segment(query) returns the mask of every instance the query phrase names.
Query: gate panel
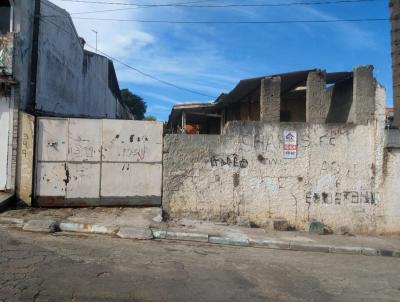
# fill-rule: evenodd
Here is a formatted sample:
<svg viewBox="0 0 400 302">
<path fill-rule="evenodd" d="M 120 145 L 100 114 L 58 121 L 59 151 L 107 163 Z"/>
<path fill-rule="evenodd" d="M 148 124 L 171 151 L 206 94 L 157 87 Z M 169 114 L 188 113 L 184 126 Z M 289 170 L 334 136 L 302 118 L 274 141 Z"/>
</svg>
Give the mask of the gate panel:
<svg viewBox="0 0 400 302">
<path fill-rule="evenodd" d="M 66 163 L 58 162 L 60 163 L 52 163 L 40 162 L 37 166 L 37 190 L 36 194 L 39 196 L 54 197 L 66 197 L 66 190 L 67 168 Z"/>
<path fill-rule="evenodd" d="M 133 205 L 138 204 L 154 205 L 161 204 L 161 194 L 160 190 L 161 186 L 161 181 L 162 169 L 161 164 L 126 163 L 103 163 L 102 170 L 101 197 L 107 200 L 126 200 L 128 203 Z"/>
<path fill-rule="evenodd" d="M 69 145 L 68 148 L 68 160 L 75 162 L 100 162 L 101 155 L 102 135 L 102 120 L 78 119 L 69 119 L 68 132 L 69 137 L 68 138 Z"/>
<path fill-rule="evenodd" d="M 67 190 L 66 195 L 67 199 L 80 198 L 91 198 L 98 199 L 100 196 L 99 190 L 100 184 L 100 163 L 68 163 L 69 175 L 69 182 L 67 186 Z"/>
<path fill-rule="evenodd" d="M 65 162 L 67 157 L 68 149 L 68 119 L 62 119 L 40 118 L 38 122 L 38 150 L 37 157 L 39 162 Z"/>
<path fill-rule="evenodd" d="M 103 120 L 103 162 L 121 162 L 132 163 L 136 162 L 149 163 L 161 163 L 162 159 L 162 125 L 159 123 L 151 122 L 112 120 Z"/>
<path fill-rule="evenodd" d="M 37 201 L 40 206 L 80 206 L 103 205 L 107 206 L 116 205 L 161 205 L 162 169 L 162 136 L 163 124 L 155 122 L 110 120 L 40 118 L 38 124 L 38 161 L 37 165 L 36 194 Z"/>
</svg>

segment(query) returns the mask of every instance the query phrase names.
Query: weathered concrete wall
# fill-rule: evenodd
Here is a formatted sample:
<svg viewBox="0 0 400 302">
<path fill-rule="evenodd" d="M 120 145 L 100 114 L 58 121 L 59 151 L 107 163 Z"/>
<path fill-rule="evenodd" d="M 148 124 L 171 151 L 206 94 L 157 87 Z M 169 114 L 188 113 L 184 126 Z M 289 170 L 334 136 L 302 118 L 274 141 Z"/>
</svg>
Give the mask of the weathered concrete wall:
<svg viewBox="0 0 400 302">
<path fill-rule="evenodd" d="M 386 151 L 385 160 L 386 160 L 384 174 L 385 178 L 384 185 L 384 197 L 385 203 L 383 207 L 382 219 L 380 227 L 381 230 L 386 233 L 400 233 L 399 221 L 400 213 L 400 198 L 399 200 L 400 192 L 400 148 L 390 148 Z"/>
<path fill-rule="evenodd" d="M 46 1 L 45 6 L 42 2 L 41 11 L 42 15 L 54 17 L 41 20 L 40 24 L 37 93 L 37 109 L 43 113 L 57 116 L 78 117 L 116 118 L 120 112 L 119 103 L 116 95 L 109 86 L 113 70 L 108 59 L 102 56 L 84 51 L 71 19 L 67 12 Z"/>
<path fill-rule="evenodd" d="M 27 114 L 23 112 L 19 112 L 18 147 L 17 159 L 16 188 L 16 194 L 18 198 L 28 205 L 31 205 L 32 201 L 32 183 L 33 160 L 34 128 L 35 118 L 31 115 Z"/>
<path fill-rule="evenodd" d="M 26 109 L 28 105 L 29 101 L 30 73 L 31 64 L 32 44 L 33 23 L 34 7 L 34 1 L 15 0 L 13 12 L 14 14 L 13 26 L 14 40 L 14 52 L 13 56 L 14 60 L 12 74 L 13 72 L 13 78 L 18 82 L 18 86 L 20 98 L 18 100 L 19 104 L 17 104 L 18 107 Z"/>
<path fill-rule="evenodd" d="M 260 120 L 264 122 L 280 122 L 280 118 L 281 98 L 280 99 L 281 91 L 281 77 L 274 77 L 272 78 L 266 78 L 261 81 L 260 106 Z"/>
<path fill-rule="evenodd" d="M 68 206 L 157 205 L 161 205 L 162 159 L 162 136 L 163 124 L 157 122 L 87 119 L 39 118 L 38 123 L 37 171 L 36 178 L 36 200 L 40 206 Z"/>
<path fill-rule="evenodd" d="M 263 225 L 271 218 L 286 218 L 290 223 L 298 228 L 305 228 L 311 220 L 323 221 L 337 230 L 344 228 L 360 233 L 367 233 L 385 231 L 383 227 L 385 208 L 390 202 L 393 206 L 397 201 L 385 199 L 383 178 L 384 166 L 384 115 L 385 93 L 379 85 L 376 90 L 375 118 L 366 125 L 290 123 L 271 124 L 254 122 L 233 122 L 228 125 L 223 136 L 214 136 L 166 135 L 164 143 L 164 158 L 163 207 L 173 217 L 192 216 L 203 219 L 224 220 L 233 220 L 238 216 L 248 216 L 253 223 Z M 285 130 L 296 131 L 298 142 L 297 159 L 286 159 L 283 155 L 284 146 L 283 135 Z M 393 221 L 392 227 L 400 231 L 400 222 Z M 398 211 L 393 217 L 400 215 Z"/>
<path fill-rule="evenodd" d="M 332 97 L 331 90 L 326 89 L 326 73 L 319 71 L 317 72 L 310 72 L 308 76 L 307 82 L 306 103 L 306 121 L 310 123 L 325 123 L 328 115 Z"/>
</svg>

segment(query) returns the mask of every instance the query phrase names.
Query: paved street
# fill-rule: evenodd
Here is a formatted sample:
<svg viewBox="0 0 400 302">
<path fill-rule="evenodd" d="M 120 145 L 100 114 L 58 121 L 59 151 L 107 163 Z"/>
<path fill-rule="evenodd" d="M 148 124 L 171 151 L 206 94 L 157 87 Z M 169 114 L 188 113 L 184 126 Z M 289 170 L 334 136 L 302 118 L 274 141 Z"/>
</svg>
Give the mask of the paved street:
<svg viewBox="0 0 400 302">
<path fill-rule="evenodd" d="M 136 241 L 116 239 L 108 237 L 58 234 L 53 235 L 23 232 L 0 228 L 0 301 L 353 301 L 400 301 L 400 261 L 396 258 L 373 257 L 280 251 L 203 244 L 148 241 Z"/>
</svg>

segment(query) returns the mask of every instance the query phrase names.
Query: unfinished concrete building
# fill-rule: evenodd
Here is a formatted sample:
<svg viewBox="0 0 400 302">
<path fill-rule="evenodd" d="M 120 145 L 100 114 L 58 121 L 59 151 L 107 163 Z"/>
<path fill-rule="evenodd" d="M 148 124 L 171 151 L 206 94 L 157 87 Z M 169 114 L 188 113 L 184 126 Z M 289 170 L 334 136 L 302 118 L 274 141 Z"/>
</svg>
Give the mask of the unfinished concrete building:
<svg viewBox="0 0 400 302">
<path fill-rule="evenodd" d="M 175 106 L 171 114 L 169 125 L 177 134 L 168 134 L 164 138 L 163 177 L 163 208 L 173 218 L 185 217 L 234 223 L 244 218 L 254 225 L 263 226 L 275 219 L 284 219 L 296 229 L 306 229 L 308 224 L 314 221 L 324 222 L 338 232 L 345 230 L 358 233 L 400 233 L 400 203 L 398 197 L 400 193 L 400 135 L 397 130 L 385 129 L 386 119 L 385 109 L 386 101 L 385 89 L 374 79 L 372 66 L 356 67 L 352 72 L 328 73 L 318 70 L 311 70 L 252 79 L 241 81 L 236 88 L 213 103 L 202 105 Z M 178 134 L 185 125 L 195 125 L 200 135 Z"/>
<path fill-rule="evenodd" d="M 344 72 L 328 73 L 317 69 L 274 75 L 243 80 L 228 94 L 222 94 L 214 103 L 199 103 L 175 105 L 172 110 L 168 124 L 169 131 L 173 133 L 184 132 L 188 133 L 188 129 L 196 129 L 199 134 L 220 134 L 227 123 L 231 121 L 260 121 L 269 123 L 286 122 L 331 123 L 348 123 L 367 124 L 374 111 L 374 87 L 373 70 L 371 66 L 357 68 L 352 72 Z"/>
</svg>

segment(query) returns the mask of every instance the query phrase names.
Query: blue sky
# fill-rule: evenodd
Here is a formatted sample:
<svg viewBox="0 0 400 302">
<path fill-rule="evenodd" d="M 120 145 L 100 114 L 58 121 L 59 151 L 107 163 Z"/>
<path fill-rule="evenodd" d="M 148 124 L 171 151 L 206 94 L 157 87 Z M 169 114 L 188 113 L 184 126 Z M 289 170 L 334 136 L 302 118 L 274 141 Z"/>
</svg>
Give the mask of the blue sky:
<svg viewBox="0 0 400 302">
<path fill-rule="evenodd" d="M 240 25 L 236 24 L 198 24 L 194 25 L 176 24 L 148 24 L 128 22 L 102 21 L 74 19 L 79 34 L 91 45 L 95 45 L 95 36 L 91 29 L 99 31 L 99 49 L 141 70 L 178 85 L 212 96 L 217 96 L 223 92 L 229 92 L 240 79 L 284 72 L 314 68 L 324 69 L 329 72 L 351 70 L 354 66 L 371 64 L 375 66 L 375 77 L 386 87 L 388 95 L 388 105 L 392 105 L 392 83 L 390 49 L 390 21 L 356 23 Z M 146 8 L 72 16 L 79 17 L 154 20 L 210 21 L 259 21 L 341 19 L 368 18 L 389 18 L 388 0 L 378 0 L 373 2 L 327 5 L 251 8 Z M 144 98 L 148 105 L 148 114 L 154 115 L 160 120 L 167 120 L 172 106 L 176 103 L 199 101 L 212 101 L 212 98 L 178 90 L 143 76 L 116 63 L 117 74 L 121 88 L 127 88 Z M 123 6 L 103 5 L 54 0 L 51 1 L 73 13 L 110 9 L 127 8 Z M 316 0 L 213 0 L 203 5 L 259 3 L 316 2 Z M 135 0 L 134 3 L 153 4 L 184 2 L 183 0 Z M 107 2 L 133 2 L 133 0 L 111 0 Z"/>
</svg>

